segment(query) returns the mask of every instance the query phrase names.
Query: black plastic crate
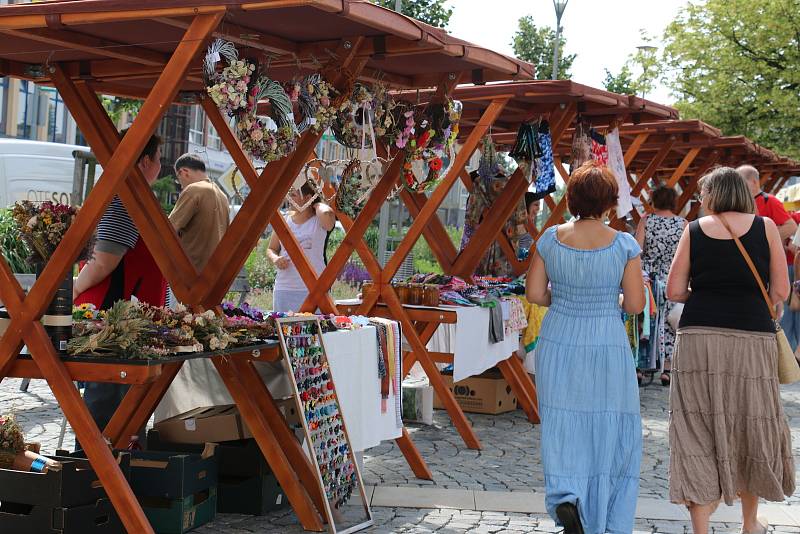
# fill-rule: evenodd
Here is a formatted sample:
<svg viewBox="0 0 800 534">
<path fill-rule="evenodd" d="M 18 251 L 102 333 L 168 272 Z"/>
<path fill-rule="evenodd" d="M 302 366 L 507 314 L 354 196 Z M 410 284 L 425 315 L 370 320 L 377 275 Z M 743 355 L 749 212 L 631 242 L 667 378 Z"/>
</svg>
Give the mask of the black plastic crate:
<svg viewBox="0 0 800 534">
<path fill-rule="evenodd" d="M 0 504 L 0 534 L 125 534 L 125 530 L 109 499 L 103 498 L 91 504 L 66 508 L 41 505 L 24 505 L 4 502 Z"/>
<path fill-rule="evenodd" d="M 131 451 L 130 483 L 134 493 L 138 498 L 151 497 L 173 500 L 184 499 L 212 488 L 216 488 L 218 480 L 218 458 L 215 444 L 211 444 L 200 454 L 151 451 Z"/>
<path fill-rule="evenodd" d="M 106 497 L 106 492 L 87 459 L 69 456 L 49 456 L 62 463 L 61 471 L 49 471 L 45 473 L 39 473 L 0 469 L 0 502 L 34 506 L 43 506 L 53 508 L 67 508 L 92 504 Z M 130 455 L 126 452 L 116 453 L 121 470 L 126 479 L 130 477 Z"/>
<path fill-rule="evenodd" d="M 258 445 L 254 439 L 246 439 L 242 440 L 217 442 L 218 472 L 220 479 L 224 477 L 240 477 L 245 478 L 270 474 L 271 470 Z M 175 443 L 162 441 L 158 430 L 150 430 L 147 435 L 147 448 L 151 451 L 167 451 L 200 454 L 204 450 L 205 444 L 193 444 Z"/>
<path fill-rule="evenodd" d="M 245 478 L 231 477 L 221 477 L 218 486 L 218 497 L 217 512 L 222 513 L 234 513 L 261 516 L 278 509 L 285 508 L 288 504 L 287 499 L 274 474 L 263 475 Z"/>
</svg>

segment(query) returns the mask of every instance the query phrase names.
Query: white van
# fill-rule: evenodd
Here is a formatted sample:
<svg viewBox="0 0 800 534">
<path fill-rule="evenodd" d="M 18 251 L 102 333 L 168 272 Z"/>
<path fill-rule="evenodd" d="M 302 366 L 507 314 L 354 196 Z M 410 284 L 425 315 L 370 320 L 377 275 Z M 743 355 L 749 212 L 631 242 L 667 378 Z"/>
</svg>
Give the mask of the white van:
<svg viewBox="0 0 800 534">
<path fill-rule="evenodd" d="M 88 147 L 58 143 L 0 138 L 0 208 L 9 206 L 20 200 L 28 200 L 40 202 L 49 201 L 65 204 L 70 204 L 70 196 L 73 190 L 73 180 L 75 165 L 74 150 L 89 151 Z M 99 164 L 95 176 L 99 178 L 101 171 Z"/>
</svg>

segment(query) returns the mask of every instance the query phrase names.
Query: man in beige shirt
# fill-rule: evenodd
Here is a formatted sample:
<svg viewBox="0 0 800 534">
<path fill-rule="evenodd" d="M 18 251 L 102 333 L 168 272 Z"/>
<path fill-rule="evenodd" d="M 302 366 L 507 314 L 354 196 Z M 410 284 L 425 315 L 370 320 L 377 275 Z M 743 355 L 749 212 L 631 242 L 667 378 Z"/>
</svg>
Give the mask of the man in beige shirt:
<svg viewBox="0 0 800 534">
<path fill-rule="evenodd" d="M 204 161 L 197 155 L 188 153 L 179 157 L 175 164 L 175 172 L 182 187 L 182 191 L 169 217 L 191 262 L 199 272 L 203 269 L 227 230 L 229 222 L 229 201 L 221 189 L 208 178 Z"/>
</svg>

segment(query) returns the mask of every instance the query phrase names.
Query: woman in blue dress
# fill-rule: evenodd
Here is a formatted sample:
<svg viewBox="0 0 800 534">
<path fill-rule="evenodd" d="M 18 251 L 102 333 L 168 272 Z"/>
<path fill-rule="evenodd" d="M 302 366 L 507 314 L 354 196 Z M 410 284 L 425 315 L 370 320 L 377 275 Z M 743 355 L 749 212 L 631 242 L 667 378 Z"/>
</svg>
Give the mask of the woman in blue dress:
<svg viewBox="0 0 800 534">
<path fill-rule="evenodd" d="M 616 206 L 618 190 L 613 174 L 606 168 L 589 161 L 574 172 L 567 186 L 567 205 L 575 221 L 546 230 L 538 241 L 527 280 L 527 299 L 550 309 L 543 321 L 536 358 L 537 384 L 542 424 L 541 445 L 548 513 L 571 534 L 631 533 L 633 529 L 638 487 L 642 445 L 641 419 L 635 363 L 622 318 L 622 311 L 636 315 L 644 309 L 645 301 L 639 246 L 631 235 L 614 231 L 602 221 L 607 212 Z"/>
</svg>

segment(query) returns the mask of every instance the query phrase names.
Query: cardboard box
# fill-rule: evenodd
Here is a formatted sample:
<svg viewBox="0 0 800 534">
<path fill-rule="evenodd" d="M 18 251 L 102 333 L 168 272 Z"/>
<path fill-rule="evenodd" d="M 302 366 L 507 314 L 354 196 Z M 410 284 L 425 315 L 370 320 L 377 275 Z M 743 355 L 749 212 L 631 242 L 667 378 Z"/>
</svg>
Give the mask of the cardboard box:
<svg viewBox="0 0 800 534">
<path fill-rule="evenodd" d="M 216 443 L 246 439 L 253 437 L 242 418 L 235 404 L 218 406 L 197 408 L 161 421 L 154 425 L 154 429 L 158 431 L 163 442 L 193 444 Z M 294 399 L 290 398 L 275 401 L 290 426 L 297 426 L 301 424 L 300 417 L 295 406 Z"/>
<path fill-rule="evenodd" d="M 252 436 L 244 423 L 235 405 L 222 405 L 224 406 L 200 407 L 159 422 L 153 427 L 160 432 L 161 438 L 165 441 L 177 443 L 203 443 L 228 441 L 251 438 Z"/>
<path fill-rule="evenodd" d="M 478 376 L 471 377 L 454 384 L 452 374 L 442 374 L 442 378 L 447 386 L 454 394 L 455 399 L 465 412 L 487 414 L 499 414 L 508 412 L 517 408 L 517 400 L 512 390 L 499 371 L 491 369 Z M 438 409 L 445 409 L 440 399 L 435 394 L 433 408 Z"/>
<path fill-rule="evenodd" d="M 217 503 L 217 487 L 212 487 L 182 499 L 173 500 L 154 498 L 139 498 L 141 505 L 148 520 L 157 534 L 182 534 L 213 521 L 216 515 Z"/>
</svg>

